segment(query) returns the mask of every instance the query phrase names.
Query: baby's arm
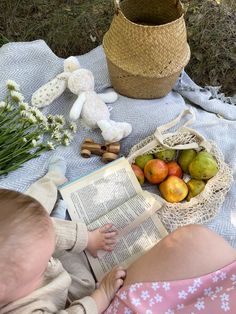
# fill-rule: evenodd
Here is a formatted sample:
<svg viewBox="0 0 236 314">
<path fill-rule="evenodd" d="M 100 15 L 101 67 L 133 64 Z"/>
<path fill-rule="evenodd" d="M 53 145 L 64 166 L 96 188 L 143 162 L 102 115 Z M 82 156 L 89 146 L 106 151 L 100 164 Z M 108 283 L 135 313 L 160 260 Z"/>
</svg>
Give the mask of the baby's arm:
<svg viewBox="0 0 236 314">
<path fill-rule="evenodd" d="M 70 307 L 66 309 L 66 313 L 70 314 L 75 313 L 79 314 L 80 313 L 87 313 L 100 314 L 104 312 L 107 308 L 111 302 L 115 295 L 115 294 L 123 284 L 124 279 L 126 275 L 125 270 L 121 267 L 115 267 L 112 271 L 105 276 L 100 285 L 98 289 L 96 289 L 90 297 L 86 297 L 80 300 L 73 302 Z"/>
<path fill-rule="evenodd" d="M 117 233 L 114 229 L 112 224 L 107 224 L 100 228 L 96 229 L 93 231 L 88 231 L 86 225 L 82 222 L 69 221 L 58 219 L 53 218 L 54 229 L 56 236 L 56 245 L 55 254 L 65 251 L 71 251 L 79 253 L 86 249 L 94 256 L 97 256 L 97 250 L 112 251 L 117 241 L 116 239 Z"/>
</svg>

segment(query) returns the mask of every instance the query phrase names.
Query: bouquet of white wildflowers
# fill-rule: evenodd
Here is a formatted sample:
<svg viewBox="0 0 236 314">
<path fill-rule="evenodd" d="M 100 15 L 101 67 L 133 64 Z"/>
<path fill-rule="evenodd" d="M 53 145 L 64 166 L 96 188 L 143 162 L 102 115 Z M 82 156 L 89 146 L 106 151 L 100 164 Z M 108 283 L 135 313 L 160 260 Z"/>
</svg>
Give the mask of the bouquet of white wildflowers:
<svg viewBox="0 0 236 314">
<path fill-rule="evenodd" d="M 10 79 L 7 83 L 7 95 L 5 101 L 0 101 L 0 175 L 4 175 L 20 167 L 25 162 L 33 158 L 37 157 L 45 151 L 54 149 L 59 145 L 69 145 L 73 138 L 72 134 L 76 132 L 77 128 L 75 122 L 66 123 L 64 117 L 60 115 L 49 115 L 45 116 L 42 112 L 35 107 L 30 106 L 24 102 L 24 97 L 20 92 L 19 85 Z"/>
</svg>

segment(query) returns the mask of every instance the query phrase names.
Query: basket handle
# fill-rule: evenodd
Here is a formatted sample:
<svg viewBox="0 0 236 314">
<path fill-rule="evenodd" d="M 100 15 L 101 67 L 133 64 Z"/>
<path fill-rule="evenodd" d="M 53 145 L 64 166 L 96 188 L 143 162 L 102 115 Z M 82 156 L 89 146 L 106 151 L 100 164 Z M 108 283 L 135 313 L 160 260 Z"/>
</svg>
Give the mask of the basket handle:
<svg viewBox="0 0 236 314">
<path fill-rule="evenodd" d="M 121 10 L 120 5 L 120 0 L 114 0 L 115 11 L 118 16 L 119 10 Z M 175 2 L 176 7 L 179 5 L 180 1 L 181 0 L 176 0 L 176 4 Z"/>
<path fill-rule="evenodd" d="M 190 130 L 187 126 L 191 125 L 195 120 L 195 114 L 193 110 L 191 109 L 186 109 L 180 113 L 178 117 L 168 123 L 157 128 L 154 134 L 155 140 L 164 147 L 167 148 L 178 149 L 182 150 L 183 149 L 199 149 L 199 145 L 196 143 L 182 144 L 178 144 L 174 147 L 170 147 L 164 143 L 165 139 L 175 134 L 176 134 L 176 132 L 172 133 L 166 133 L 169 129 L 175 126 L 180 122 L 181 122 L 182 118 L 187 115 L 190 114 L 192 117 L 185 122 L 179 130 L 183 130 L 186 129 Z M 210 151 L 212 146 L 201 134 L 196 131 L 192 129 L 191 128 L 191 132 L 195 134 L 201 141 L 200 146 L 205 148 L 208 151 Z"/>
<path fill-rule="evenodd" d="M 115 12 L 118 16 L 118 14 L 120 9 L 120 0 L 114 0 Z"/>
</svg>

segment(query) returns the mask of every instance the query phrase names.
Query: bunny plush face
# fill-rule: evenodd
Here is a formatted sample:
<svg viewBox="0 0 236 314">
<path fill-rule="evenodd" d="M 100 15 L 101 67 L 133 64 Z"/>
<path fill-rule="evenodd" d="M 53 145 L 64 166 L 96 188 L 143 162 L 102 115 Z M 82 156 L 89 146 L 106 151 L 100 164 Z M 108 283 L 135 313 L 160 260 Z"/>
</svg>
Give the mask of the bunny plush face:
<svg viewBox="0 0 236 314">
<path fill-rule="evenodd" d="M 94 89 L 94 78 L 92 72 L 86 69 L 78 69 L 72 73 L 68 80 L 68 87 L 72 93 L 78 95 L 82 92 L 93 91 Z"/>
</svg>

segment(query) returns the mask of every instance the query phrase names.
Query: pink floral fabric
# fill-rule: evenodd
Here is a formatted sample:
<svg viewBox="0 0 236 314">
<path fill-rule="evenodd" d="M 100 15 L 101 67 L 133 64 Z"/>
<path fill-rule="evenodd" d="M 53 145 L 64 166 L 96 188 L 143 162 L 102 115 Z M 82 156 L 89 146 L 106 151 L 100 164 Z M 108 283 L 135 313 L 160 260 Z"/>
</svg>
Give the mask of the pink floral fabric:
<svg viewBox="0 0 236 314">
<path fill-rule="evenodd" d="M 190 314 L 205 313 L 209 314 L 228 313 L 236 314 L 236 260 L 235 262 L 219 270 L 209 274 L 196 278 L 175 281 L 161 282 L 149 282 L 137 283 L 121 288 L 104 314 L 132 314 L 136 313 L 145 314 Z"/>
</svg>

